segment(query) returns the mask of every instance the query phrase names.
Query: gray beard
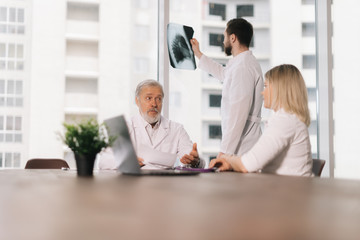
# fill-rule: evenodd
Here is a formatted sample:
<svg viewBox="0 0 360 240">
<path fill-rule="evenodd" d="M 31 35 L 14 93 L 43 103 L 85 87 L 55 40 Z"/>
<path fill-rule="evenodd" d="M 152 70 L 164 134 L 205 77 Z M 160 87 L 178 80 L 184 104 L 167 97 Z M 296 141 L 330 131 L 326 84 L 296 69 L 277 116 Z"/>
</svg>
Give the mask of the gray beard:
<svg viewBox="0 0 360 240">
<path fill-rule="evenodd" d="M 140 110 L 140 115 L 142 116 L 144 120 L 150 124 L 153 124 L 159 121 L 161 117 L 161 115 L 159 112 L 158 115 L 154 117 L 150 117 L 146 114 L 145 114 L 141 111 Z"/>
</svg>

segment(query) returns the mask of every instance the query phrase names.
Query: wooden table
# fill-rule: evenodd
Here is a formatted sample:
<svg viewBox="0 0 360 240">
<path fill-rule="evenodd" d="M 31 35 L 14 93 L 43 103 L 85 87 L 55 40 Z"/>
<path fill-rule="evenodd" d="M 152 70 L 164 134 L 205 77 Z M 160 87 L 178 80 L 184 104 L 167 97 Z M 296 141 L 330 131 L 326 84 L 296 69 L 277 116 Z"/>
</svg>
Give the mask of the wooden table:
<svg viewBox="0 0 360 240">
<path fill-rule="evenodd" d="M 121 175 L 113 171 L 97 172 L 93 178 L 78 178 L 75 171 L 51 170 L 0 170 L 0 239 L 36 239 L 40 240 L 63 239 L 275 239 L 360 239 L 360 181 L 277 176 L 263 174 L 209 173 L 194 176 L 158 176 L 144 176 L 140 177 Z"/>
</svg>

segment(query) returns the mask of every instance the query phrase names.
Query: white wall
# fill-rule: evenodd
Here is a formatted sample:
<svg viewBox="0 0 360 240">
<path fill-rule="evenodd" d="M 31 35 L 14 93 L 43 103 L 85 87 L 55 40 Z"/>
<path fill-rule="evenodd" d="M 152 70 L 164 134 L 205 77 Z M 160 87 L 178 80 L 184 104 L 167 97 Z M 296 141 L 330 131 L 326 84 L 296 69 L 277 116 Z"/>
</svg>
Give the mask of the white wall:
<svg viewBox="0 0 360 240">
<path fill-rule="evenodd" d="M 360 159 L 359 155 L 360 137 L 360 126 L 359 122 L 360 116 L 359 106 L 360 98 L 359 92 L 360 86 L 359 68 L 360 58 L 360 29 L 358 25 L 360 21 L 359 8 L 360 10 L 360 2 L 356 0 L 333 0 L 333 27 L 334 31 L 333 44 L 334 66 L 333 76 L 334 88 L 334 103 L 335 137 L 334 141 L 335 153 L 335 177 L 360 178 Z"/>
</svg>

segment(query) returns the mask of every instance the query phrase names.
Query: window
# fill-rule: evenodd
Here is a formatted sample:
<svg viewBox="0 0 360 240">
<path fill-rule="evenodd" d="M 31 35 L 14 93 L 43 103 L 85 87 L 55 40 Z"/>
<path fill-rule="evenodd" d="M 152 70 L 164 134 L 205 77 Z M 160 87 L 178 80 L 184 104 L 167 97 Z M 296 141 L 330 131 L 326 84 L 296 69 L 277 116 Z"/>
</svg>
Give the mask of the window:
<svg viewBox="0 0 360 240">
<path fill-rule="evenodd" d="M 315 37 L 315 24 L 314 22 L 310 22 L 308 23 L 302 23 L 302 36 L 305 37 Z"/>
<path fill-rule="evenodd" d="M 315 69 L 316 67 L 316 55 L 303 55 L 302 59 L 303 63 L 301 64 L 303 64 L 303 68 L 306 69 Z"/>
<path fill-rule="evenodd" d="M 238 17 L 244 17 L 253 25 L 254 35 L 250 45 L 251 50 L 258 61 L 264 73 L 276 65 L 287 63 L 297 66 L 304 76 L 308 87 L 316 89 L 316 68 L 303 68 L 302 63 L 303 54 L 316 56 L 316 45 L 315 38 L 302 36 L 301 25 L 304 21 L 315 22 L 315 6 L 309 5 L 303 6 L 299 4 L 287 4 L 287 11 L 284 11 L 284 3 L 280 1 L 241 1 L 224 0 L 220 1 L 199 1 L 182 0 L 181 4 L 182 8 L 169 12 L 170 22 L 179 22 L 185 25 L 193 26 L 196 33 L 195 37 L 199 40 L 200 48 L 205 55 L 225 66 L 231 57 L 226 57 L 223 51 L 223 34 L 228 20 Z M 169 118 L 174 121 L 180 122 L 188 132 L 194 142 L 198 142 L 199 155 L 207 159 L 211 156 L 216 156 L 220 150 L 221 136 L 221 117 L 220 110 L 221 94 L 223 86 L 218 79 L 207 72 L 201 70 L 193 71 L 185 71 L 169 68 L 169 93 L 180 92 L 182 96 L 182 108 L 169 107 Z M 312 120 L 316 122 L 316 106 L 317 100 L 311 95 L 309 104 L 312 114 Z M 312 152 L 317 154 L 317 135 L 315 130 L 311 138 Z M 270 116 L 271 110 L 262 109 L 262 118 L 265 122 Z M 179 4 L 180 0 L 169 0 L 170 6 Z"/>
<path fill-rule="evenodd" d="M 33 155 L 47 155 L 62 158 L 69 152 L 63 145 L 55 133 L 63 130 L 62 123 L 76 121 L 93 117 L 100 122 L 109 117 L 124 114 L 129 117 L 136 113 L 137 107 L 134 102 L 135 87 L 141 81 L 147 79 L 158 79 L 158 46 L 158 0 L 147 0 L 131 1 L 130 5 L 118 0 L 98 1 L 72 1 L 60 0 L 55 4 L 29 4 L 29 1 L 0 1 L 0 82 L 0 152 L 2 152 L 2 166 L 14 167 L 22 165 L 29 158 L 30 148 Z M 68 159 L 71 167 L 75 167 L 74 159 Z M 36 15 L 36 22 L 27 17 Z M 59 11 L 58 6 L 64 6 L 64 11 Z M 25 26 L 31 26 L 30 32 Z M 36 133 L 30 135 L 30 130 Z M 40 153 L 35 149 L 41 149 Z"/>
<path fill-rule="evenodd" d="M 80 21 L 92 21 L 97 22 L 99 19 L 99 6 L 95 4 L 78 3 L 74 2 L 68 2 L 67 5 L 67 19 L 71 20 Z"/>
<path fill-rule="evenodd" d="M 220 16 L 222 20 L 225 20 L 226 18 L 226 5 L 223 4 L 209 3 L 209 15 Z"/>
<path fill-rule="evenodd" d="M 210 94 L 209 97 L 209 103 L 210 107 L 220 107 L 221 105 L 221 100 L 222 96 L 220 95 Z"/>
<path fill-rule="evenodd" d="M 7 8 L 3 7 L 0 7 L 0 21 L 2 22 L 6 22 L 7 20 Z"/>
<path fill-rule="evenodd" d="M 224 51 L 224 45 L 223 43 L 224 39 L 224 35 L 222 34 L 218 34 L 210 33 L 209 36 L 209 45 L 212 46 L 220 46 L 222 51 Z"/>
<path fill-rule="evenodd" d="M 221 139 L 222 135 L 221 126 L 219 125 L 209 125 L 209 138 L 212 139 Z"/>
<path fill-rule="evenodd" d="M 5 153 L 5 157 L 4 161 L 5 159 L 4 164 L 5 162 L 4 166 L 8 168 L 12 166 L 12 153 L 7 153 L 9 152 Z"/>
<path fill-rule="evenodd" d="M 18 152 L 0 152 L 0 168 L 19 168 L 21 163 L 21 154 Z"/>
<path fill-rule="evenodd" d="M 253 36 L 250 43 L 249 47 L 252 48 L 254 48 L 254 43 L 255 39 L 254 41 L 255 36 L 253 34 Z"/>
<path fill-rule="evenodd" d="M 63 157 L 62 145 L 54 136 L 54 131 L 61 128 L 61 122 L 69 120 L 71 116 L 84 117 L 94 116 L 100 120 L 122 113 L 130 115 L 136 111 L 133 92 L 138 82 L 148 78 L 157 79 L 158 58 L 157 46 L 158 18 L 158 0 L 139 0 L 125 5 L 120 1 L 89 1 L 97 4 L 86 1 L 63 1 L 66 8 L 66 15 L 49 4 L 34 4 L 29 9 L 27 1 L 16 1 L 16 7 L 6 5 L 8 0 L 0 6 L 0 35 L 9 35 L 0 39 L 0 142 L 6 142 L 5 134 L 12 134 L 13 144 L 17 138 L 15 134 L 20 134 L 30 128 L 44 136 L 39 142 L 35 137 L 21 140 L 29 144 L 23 148 L 40 149 L 43 144 L 59 145 L 55 155 Z M 225 57 L 219 46 L 206 48 L 210 41 L 210 33 L 223 33 L 225 21 L 243 14 L 253 14 L 249 21 L 253 23 L 256 48 L 251 50 L 261 63 L 263 74 L 272 67 L 282 63 L 290 63 L 296 65 L 303 74 L 308 87 L 316 90 L 316 65 L 315 38 L 311 37 L 315 30 L 312 26 L 315 16 L 315 0 L 303 0 L 298 4 L 289 4 L 285 12 L 281 1 L 246 1 L 245 5 L 253 5 L 252 9 L 240 8 L 240 4 L 230 0 L 218 1 L 170 0 L 170 10 L 172 5 L 180 6 L 177 11 L 169 13 L 170 21 L 182 23 L 189 26 L 196 26 L 196 35 L 205 54 L 225 64 L 229 58 Z M 210 134 L 208 123 L 220 126 L 220 114 L 209 115 L 203 114 L 202 107 L 210 107 L 200 101 L 211 101 L 203 93 L 221 91 L 222 86 L 216 79 L 201 71 L 182 71 L 170 69 L 168 95 L 181 94 L 181 103 L 179 107 L 169 109 L 169 119 L 182 123 L 194 142 Z M 346 80 L 350 81 L 357 73 L 348 71 L 350 64 L 356 64 L 356 47 L 359 40 L 355 30 L 349 34 L 343 26 L 354 24 L 351 29 L 356 29 L 358 14 L 351 11 L 356 7 L 350 8 L 347 16 L 355 19 L 348 22 L 340 9 L 349 9 L 345 1 L 336 0 L 334 4 L 334 40 L 334 82 L 339 82 L 338 86 Z M 343 124 L 353 114 L 344 107 L 355 100 L 350 98 L 352 90 L 359 89 L 355 86 L 350 88 L 333 87 L 336 98 L 334 106 L 338 113 L 336 117 L 336 139 L 356 139 L 357 123 Z M 81 85 L 81 79 L 95 80 L 90 86 L 97 85 L 97 106 L 91 109 L 72 105 L 63 108 L 64 97 L 68 94 L 65 89 L 68 79 L 77 79 Z M 97 56 L 80 55 L 75 58 L 64 57 L 68 41 L 81 43 L 69 47 L 79 48 L 89 42 Z M 11 107 L 7 107 L 7 97 L 16 98 L 24 98 L 23 103 L 28 101 L 25 96 L 34 96 L 31 106 L 24 107 L 24 113 L 32 112 L 32 118 L 13 113 L 16 103 Z M 342 140 L 345 147 L 336 142 L 336 156 L 342 159 L 355 159 L 356 150 L 350 149 L 351 144 Z M 27 18 L 37 12 L 38 22 L 51 22 L 57 24 L 62 18 L 64 22 L 49 29 L 44 23 L 33 27 L 38 30 L 28 34 L 24 25 L 36 24 Z M 21 123 L 30 125 L 22 130 L 6 130 L 7 116 L 21 117 Z M 339 176 L 345 176 L 349 168 L 356 169 L 357 163 L 353 160 L 336 162 Z M 140 45 L 135 33 L 124 39 L 124 33 L 133 33 L 135 26 L 146 26 L 150 29 L 139 35 L 149 38 Z M 207 156 L 216 155 L 218 148 L 214 145 L 203 144 L 199 149 L 206 149 Z M 312 113 L 316 113 L 316 98 L 309 90 L 309 101 L 314 108 L 310 109 Z M 6 143 L 0 146 L 3 168 L 5 163 Z M 311 135 L 312 151 L 316 154 L 317 135 Z M 81 99 L 85 93 L 72 92 L 74 99 Z M 12 93 L 8 94 L 8 80 L 14 81 Z M 118 12 L 131 12 L 131 21 L 126 21 L 126 16 Z M 40 112 L 45 112 L 53 118 L 42 119 Z M 21 156 L 25 162 L 27 155 L 20 150 Z M 346 52 L 340 45 L 346 41 Z M 46 149 L 41 154 L 54 154 Z M 55 47 L 65 43 L 65 49 Z M 316 121 L 316 114 L 312 114 L 312 121 Z M 21 87 L 17 87 L 16 81 L 21 81 Z M 40 126 L 34 123 L 42 122 L 47 123 Z M 65 70 L 60 66 L 66 61 Z M 45 97 L 50 100 L 51 95 L 51 101 L 41 101 Z M 356 66 L 351 65 L 351 69 L 357 70 Z M 355 116 L 351 120 L 355 121 L 359 117 Z M 218 145 L 218 140 L 210 139 Z M 22 88 L 22 94 L 16 91 Z M 48 30 L 50 34 L 42 34 Z M 355 84 L 348 82 L 348 86 Z M 348 113 L 342 115 L 343 110 Z M 23 133 L 23 137 L 30 135 Z M 72 67 L 79 66 L 78 70 Z M 345 133 L 353 135 L 341 135 Z"/>
<path fill-rule="evenodd" d="M 254 5 L 238 5 L 236 9 L 237 13 L 237 18 L 248 17 L 254 17 Z"/>
<path fill-rule="evenodd" d="M 20 80 L 8 80 L 0 79 L 0 107 L 2 106 L 15 107 L 22 107 L 23 105 L 23 82 Z"/>
<path fill-rule="evenodd" d="M 4 7 L 0 7 L 0 33 L 19 34 L 24 34 L 25 32 L 25 13 L 23 8 L 19 8 L 9 7 L 11 8 Z"/>
<path fill-rule="evenodd" d="M 4 116 L 0 116 L 0 131 L 5 129 L 4 124 L 5 124 L 4 120 Z"/>
<path fill-rule="evenodd" d="M 302 4 L 305 5 L 315 5 L 315 0 L 302 0 Z"/>
<path fill-rule="evenodd" d="M 21 143 L 22 141 L 22 131 L 21 133 L 22 127 L 22 118 L 19 116 L 0 116 L 0 142 L 13 143 L 13 142 L 17 143 Z"/>
<path fill-rule="evenodd" d="M 0 107 L 5 106 L 5 80 L 1 79 L 0 80 Z"/>
<path fill-rule="evenodd" d="M 24 68 L 24 49 L 22 44 L 17 44 L 9 43 L 11 44 L 0 43 L 0 70 L 6 70 L 4 69 L 11 70 L 23 70 Z"/>
</svg>

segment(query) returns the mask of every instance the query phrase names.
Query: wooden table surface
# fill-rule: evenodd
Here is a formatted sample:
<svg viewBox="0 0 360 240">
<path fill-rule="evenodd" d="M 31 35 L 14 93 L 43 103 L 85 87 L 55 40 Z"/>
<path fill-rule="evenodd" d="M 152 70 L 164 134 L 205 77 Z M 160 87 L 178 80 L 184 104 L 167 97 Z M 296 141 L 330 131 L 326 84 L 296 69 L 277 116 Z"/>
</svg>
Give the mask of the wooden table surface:
<svg viewBox="0 0 360 240">
<path fill-rule="evenodd" d="M 216 173 L 207 173 L 196 176 L 145 176 L 139 177 L 122 175 L 114 171 L 106 171 L 96 172 L 93 178 L 79 178 L 74 170 L 67 171 L 59 170 L 10 170 L 0 170 L 0 239 L 50 239 L 198 239 L 337 239 L 360 239 L 360 181 L 313 178 L 291 177 L 262 174 Z"/>
</svg>

